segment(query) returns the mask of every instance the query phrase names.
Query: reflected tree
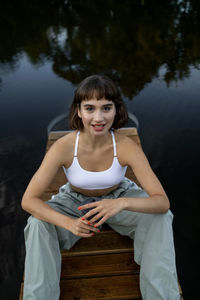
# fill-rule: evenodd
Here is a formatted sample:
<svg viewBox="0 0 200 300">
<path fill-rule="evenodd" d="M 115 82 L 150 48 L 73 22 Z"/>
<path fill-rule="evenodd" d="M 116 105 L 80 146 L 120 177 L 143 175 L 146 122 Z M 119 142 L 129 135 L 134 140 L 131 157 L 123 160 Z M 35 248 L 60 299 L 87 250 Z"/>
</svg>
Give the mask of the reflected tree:
<svg viewBox="0 0 200 300">
<path fill-rule="evenodd" d="M 79 83 L 84 77 L 96 73 L 104 73 L 113 78 L 121 88 L 123 93 L 127 98 L 131 99 L 136 95 L 154 78 L 158 76 L 160 67 L 165 65 L 165 73 L 162 78 L 168 86 L 175 81 L 181 80 L 189 75 L 191 66 L 198 67 L 200 61 L 199 57 L 200 41 L 199 33 L 200 19 L 200 4 L 198 0 L 178 1 L 163 1 L 101 0 L 91 1 L 72 0 L 32 1 L 25 1 L 19 2 L 13 0 L 3 4 L 3 8 L 0 13 L 1 20 L 6 26 L 6 30 L 1 30 L 1 42 L 3 46 L 0 51 L 1 63 L 16 65 L 16 58 L 18 53 L 25 52 L 32 64 L 36 66 L 45 63 L 47 59 L 52 62 L 53 71 L 59 76 L 68 80 L 75 84 Z"/>
</svg>

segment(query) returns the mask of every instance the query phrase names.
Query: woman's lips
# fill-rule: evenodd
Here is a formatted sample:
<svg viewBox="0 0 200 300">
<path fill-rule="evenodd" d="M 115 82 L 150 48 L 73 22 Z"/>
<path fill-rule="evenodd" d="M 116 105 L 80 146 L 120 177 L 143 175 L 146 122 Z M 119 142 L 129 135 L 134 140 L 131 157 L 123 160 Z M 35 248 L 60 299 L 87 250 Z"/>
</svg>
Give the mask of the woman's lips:
<svg viewBox="0 0 200 300">
<path fill-rule="evenodd" d="M 105 125 L 106 124 L 95 124 L 93 125 L 92 125 L 95 131 L 102 131 L 104 129 Z"/>
</svg>

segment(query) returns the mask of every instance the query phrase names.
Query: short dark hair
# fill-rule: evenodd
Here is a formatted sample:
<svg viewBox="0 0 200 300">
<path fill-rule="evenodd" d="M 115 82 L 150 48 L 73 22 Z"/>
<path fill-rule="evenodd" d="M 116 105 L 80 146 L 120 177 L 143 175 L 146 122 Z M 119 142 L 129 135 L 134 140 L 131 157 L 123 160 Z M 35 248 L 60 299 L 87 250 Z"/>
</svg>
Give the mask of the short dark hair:
<svg viewBox="0 0 200 300">
<path fill-rule="evenodd" d="M 83 125 L 82 120 L 78 115 L 78 109 L 81 106 L 81 102 L 85 100 L 89 100 L 93 98 L 98 99 L 96 100 L 104 99 L 112 101 L 115 105 L 116 111 L 116 115 L 111 128 L 116 129 L 123 127 L 127 123 L 128 119 L 128 113 L 121 95 L 120 91 L 111 79 L 104 75 L 93 75 L 84 79 L 78 86 L 74 93 L 74 97 L 69 113 L 69 122 L 70 128 L 79 130 L 83 129 Z"/>
</svg>

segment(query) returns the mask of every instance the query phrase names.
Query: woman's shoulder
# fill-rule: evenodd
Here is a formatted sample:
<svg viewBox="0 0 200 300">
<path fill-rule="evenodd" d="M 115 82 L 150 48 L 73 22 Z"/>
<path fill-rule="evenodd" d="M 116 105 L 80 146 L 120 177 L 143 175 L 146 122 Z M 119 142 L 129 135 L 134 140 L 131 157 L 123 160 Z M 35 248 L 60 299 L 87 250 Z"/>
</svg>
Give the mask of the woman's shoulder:
<svg viewBox="0 0 200 300">
<path fill-rule="evenodd" d="M 136 154 L 141 151 L 140 148 L 134 140 L 128 136 L 120 132 L 115 132 L 115 137 L 117 148 L 117 153 L 118 159 L 121 165 L 129 165 L 130 161 L 130 159 L 132 159 L 137 156 L 136 155 Z"/>
<path fill-rule="evenodd" d="M 74 147 L 77 131 L 73 131 L 69 133 L 68 133 L 63 136 L 59 138 L 53 143 L 52 147 L 53 147 L 55 151 L 59 151 L 60 155 L 62 153 L 70 153 Z"/>
<path fill-rule="evenodd" d="M 71 163 L 73 158 L 74 152 L 74 148 L 77 131 L 73 131 L 57 139 L 52 145 L 48 151 L 48 156 L 53 159 L 57 160 L 62 165 L 64 165 L 68 167 Z"/>
<path fill-rule="evenodd" d="M 120 146 L 123 147 L 131 146 L 134 147 L 136 145 L 137 146 L 136 142 L 131 138 L 123 133 L 119 131 L 114 131 L 116 143 Z"/>
<path fill-rule="evenodd" d="M 61 137 L 57 139 L 55 143 L 62 145 L 63 144 L 67 144 L 72 142 L 76 139 L 77 131 L 72 131 L 68 133 L 67 133 Z"/>
</svg>

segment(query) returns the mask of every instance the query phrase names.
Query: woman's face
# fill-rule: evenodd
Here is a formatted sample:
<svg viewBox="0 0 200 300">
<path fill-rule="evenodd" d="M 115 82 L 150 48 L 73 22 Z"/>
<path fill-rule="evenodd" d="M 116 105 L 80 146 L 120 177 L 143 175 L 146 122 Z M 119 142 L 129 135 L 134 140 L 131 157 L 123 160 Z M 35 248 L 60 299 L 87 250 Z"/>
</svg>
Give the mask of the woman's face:
<svg viewBox="0 0 200 300">
<path fill-rule="evenodd" d="M 78 110 L 78 115 L 82 120 L 83 125 L 85 130 L 91 134 L 97 136 L 106 134 L 110 129 L 112 126 L 116 114 L 116 110 L 114 102 L 104 99 L 96 100 L 98 99 L 92 99 L 88 100 L 85 100 L 81 102 L 81 106 Z"/>
</svg>

